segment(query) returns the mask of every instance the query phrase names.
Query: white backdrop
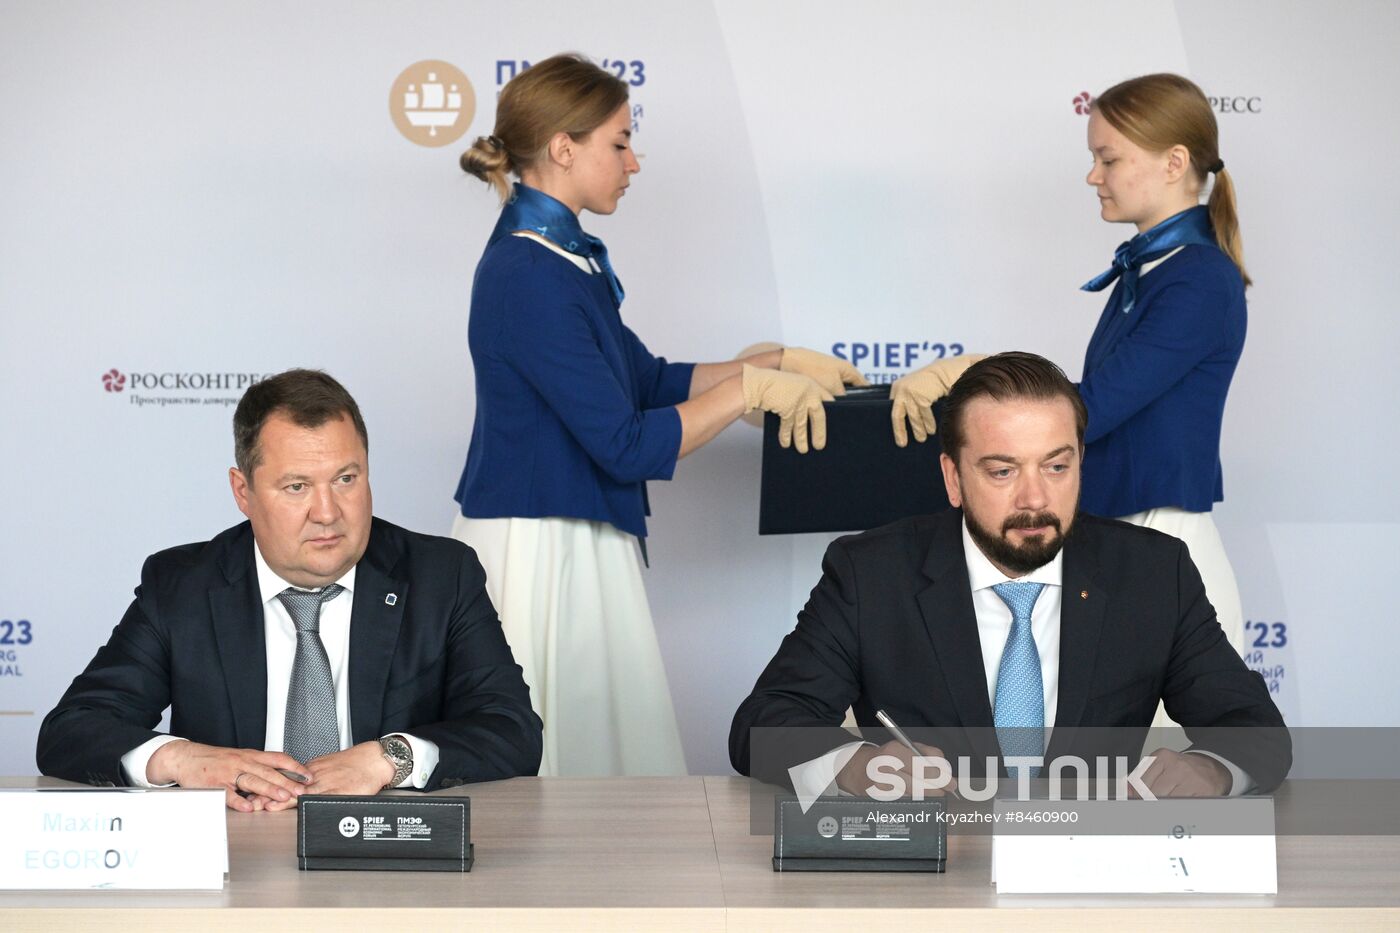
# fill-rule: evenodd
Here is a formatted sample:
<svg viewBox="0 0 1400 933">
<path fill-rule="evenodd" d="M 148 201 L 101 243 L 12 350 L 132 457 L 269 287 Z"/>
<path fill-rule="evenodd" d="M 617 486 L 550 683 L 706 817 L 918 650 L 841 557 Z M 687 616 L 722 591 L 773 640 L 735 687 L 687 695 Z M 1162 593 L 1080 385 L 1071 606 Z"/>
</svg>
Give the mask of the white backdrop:
<svg viewBox="0 0 1400 933">
<path fill-rule="evenodd" d="M 1076 96 L 1150 70 L 1182 71 L 1219 100 L 1223 156 L 1238 184 L 1252 289 L 1248 345 L 1227 407 L 1224 446 L 1226 502 L 1216 511 L 1250 620 L 1248 662 L 1267 673 L 1287 718 L 1296 725 L 1400 725 L 1400 688 L 1369 629 L 1390 619 L 1384 585 L 1400 551 L 1394 408 L 1399 186 L 1386 155 L 1400 149 L 1398 7 L 1382 0 L 1321 5 L 1263 0 L 1022 4 L 776 2 L 650 3 L 125 3 L 6 0 L 0 14 L 0 574 L 0 774 L 31 774 L 37 723 L 120 617 L 148 552 L 213 534 L 240 519 L 227 490 L 232 405 L 247 377 L 301 364 L 328 368 L 357 395 L 369 424 L 377 514 L 419 530 L 446 533 L 473 412 L 465 334 L 470 275 L 496 216 L 493 194 L 456 168 L 457 153 L 493 123 L 495 94 L 516 63 L 574 48 L 617 66 L 632 83 L 643 169 L 614 217 L 584 219 L 606 242 L 629 292 L 623 315 L 655 351 L 676 359 L 719 359 L 764 338 L 828 349 L 915 343 L 918 359 L 862 359 L 863 371 L 886 378 L 933 359 L 935 344 L 1042 351 L 1076 376 L 1102 299 L 1076 290 L 1132 231 L 1098 221 Z M 675 482 L 652 485 L 651 596 L 693 773 L 724 773 L 729 719 L 816 580 L 826 536 L 757 537 L 758 433 L 741 424 L 680 465 Z M 433 58 L 464 72 L 476 113 L 460 143 L 428 148 L 401 136 L 389 114 L 390 88 L 403 70 Z"/>
</svg>

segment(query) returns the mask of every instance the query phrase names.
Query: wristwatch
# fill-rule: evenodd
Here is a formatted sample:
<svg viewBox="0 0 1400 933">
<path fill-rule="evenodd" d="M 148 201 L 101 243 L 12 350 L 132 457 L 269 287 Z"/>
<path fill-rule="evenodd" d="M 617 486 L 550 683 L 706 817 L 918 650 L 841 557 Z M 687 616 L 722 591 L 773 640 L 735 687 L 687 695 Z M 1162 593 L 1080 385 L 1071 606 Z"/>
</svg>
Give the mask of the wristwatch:
<svg viewBox="0 0 1400 933">
<path fill-rule="evenodd" d="M 389 788 L 396 787 L 412 773 L 414 767 L 413 750 L 403 735 L 394 734 L 378 739 L 384 756 L 394 768 L 394 775 L 384 787 Z"/>
</svg>

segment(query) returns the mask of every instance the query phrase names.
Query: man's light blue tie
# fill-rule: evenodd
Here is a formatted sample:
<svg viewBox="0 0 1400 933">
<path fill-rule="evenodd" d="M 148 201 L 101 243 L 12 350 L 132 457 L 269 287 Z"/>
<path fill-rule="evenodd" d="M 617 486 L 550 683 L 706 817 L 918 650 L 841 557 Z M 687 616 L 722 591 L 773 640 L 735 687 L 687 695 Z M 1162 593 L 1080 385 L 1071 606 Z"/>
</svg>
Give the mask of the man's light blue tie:
<svg viewBox="0 0 1400 933">
<path fill-rule="evenodd" d="M 319 634 L 319 615 L 322 605 L 338 596 L 345 589 L 336 583 L 317 591 L 305 591 L 289 587 L 277 596 L 289 613 L 297 629 L 297 642 L 286 707 L 283 748 L 286 753 L 303 764 L 323 755 L 339 751 L 340 745 L 335 687 L 327 654 Z"/>
<path fill-rule="evenodd" d="M 1035 602 L 1046 584 L 1035 583 L 1005 582 L 991 587 L 1012 612 L 1013 622 L 1000 662 L 995 694 L 994 719 L 1003 756 L 1043 756 L 1045 716 L 1043 685 L 1040 659 L 1031 628 L 1031 617 Z M 1037 777 L 1041 768 L 1031 768 L 1029 777 Z M 1015 778 L 1019 770 L 1008 768 L 1008 773 Z"/>
</svg>

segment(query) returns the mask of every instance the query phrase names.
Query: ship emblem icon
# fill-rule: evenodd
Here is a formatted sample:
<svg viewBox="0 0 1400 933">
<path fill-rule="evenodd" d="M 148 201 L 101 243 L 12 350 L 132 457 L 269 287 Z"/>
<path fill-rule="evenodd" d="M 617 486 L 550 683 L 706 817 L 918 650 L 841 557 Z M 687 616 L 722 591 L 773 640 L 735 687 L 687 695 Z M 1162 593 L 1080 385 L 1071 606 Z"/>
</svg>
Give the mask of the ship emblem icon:
<svg viewBox="0 0 1400 933">
<path fill-rule="evenodd" d="M 466 75 L 450 63 L 436 60 L 425 60 L 406 68 L 395 81 L 390 92 L 390 113 L 395 125 L 404 137 L 417 144 L 429 147 L 438 147 L 453 143 L 465 134 L 475 114 L 475 93 Z"/>
</svg>

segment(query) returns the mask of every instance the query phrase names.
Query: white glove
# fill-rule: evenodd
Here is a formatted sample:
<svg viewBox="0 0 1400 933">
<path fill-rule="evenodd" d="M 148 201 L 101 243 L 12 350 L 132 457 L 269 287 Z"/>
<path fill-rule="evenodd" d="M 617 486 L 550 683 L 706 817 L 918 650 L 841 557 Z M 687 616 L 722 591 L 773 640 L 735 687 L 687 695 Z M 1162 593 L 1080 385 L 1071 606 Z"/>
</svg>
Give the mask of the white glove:
<svg viewBox="0 0 1400 933">
<path fill-rule="evenodd" d="M 809 377 L 834 396 L 844 395 L 846 385 L 859 386 L 869 386 L 868 381 L 848 362 L 827 354 L 799 347 L 786 347 L 783 351 L 779 369 L 784 372 L 801 374 Z"/>
<path fill-rule="evenodd" d="M 775 413 L 780 417 L 779 442 L 785 448 L 795 444 L 799 454 L 808 452 L 809 422 L 812 447 L 819 450 L 824 448 L 826 441 L 826 428 L 823 401 L 833 401 L 833 396 L 809 377 L 745 364 L 742 369 L 742 389 L 747 412 L 759 409 Z"/>
<path fill-rule="evenodd" d="M 921 443 L 936 432 L 936 423 L 931 408 L 934 402 L 946 396 L 962 373 L 986 355 L 965 354 L 940 360 L 895 381 L 891 388 L 892 409 L 891 414 L 894 438 L 898 447 L 907 447 L 908 440 L 905 428 L 906 417 L 912 428 L 915 440 Z"/>
</svg>

